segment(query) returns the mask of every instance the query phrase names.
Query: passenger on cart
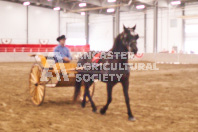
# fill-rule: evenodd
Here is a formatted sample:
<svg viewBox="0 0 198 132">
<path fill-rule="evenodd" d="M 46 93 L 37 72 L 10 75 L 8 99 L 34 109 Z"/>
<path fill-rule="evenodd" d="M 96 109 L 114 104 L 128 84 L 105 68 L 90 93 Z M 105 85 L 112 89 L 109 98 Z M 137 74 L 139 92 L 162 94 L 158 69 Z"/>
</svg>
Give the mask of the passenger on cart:
<svg viewBox="0 0 198 132">
<path fill-rule="evenodd" d="M 54 51 L 56 64 L 58 61 L 59 63 L 63 62 L 64 63 L 68 63 L 70 62 L 72 58 L 69 50 L 67 47 L 65 47 L 66 38 L 65 35 L 61 35 L 63 36 L 59 36 L 57 39 L 57 40 L 59 43 L 59 45 L 55 47 Z"/>
</svg>

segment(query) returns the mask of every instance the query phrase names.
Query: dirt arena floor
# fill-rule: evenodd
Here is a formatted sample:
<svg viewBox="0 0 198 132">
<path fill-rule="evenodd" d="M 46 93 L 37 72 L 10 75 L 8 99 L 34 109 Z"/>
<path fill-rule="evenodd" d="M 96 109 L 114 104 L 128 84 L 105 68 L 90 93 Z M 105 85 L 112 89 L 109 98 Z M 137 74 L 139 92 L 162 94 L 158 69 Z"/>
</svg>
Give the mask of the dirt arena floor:
<svg viewBox="0 0 198 132">
<path fill-rule="evenodd" d="M 106 115 L 100 115 L 99 111 L 106 102 L 106 84 L 99 82 L 96 85 L 95 94 L 93 98 L 96 104 L 98 109 L 97 113 L 93 113 L 89 102 L 86 107 L 87 108 L 82 109 L 79 103 L 75 104 L 72 103 L 72 98 L 74 89 L 73 87 L 61 88 L 47 88 L 45 99 L 43 105 L 39 107 L 33 105 L 30 99 L 28 88 L 28 80 L 30 68 L 32 63 L 0 63 L 0 131 L 3 132 L 12 132 L 16 131 L 23 132 L 46 132 L 62 131 L 87 132 L 97 131 L 106 132 L 151 132 L 198 132 L 198 65 L 170 65 L 160 64 L 156 66 L 161 70 L 157 71 L 135 71 L 131 72 L 130 83 L 130 91 L 129 89 L 131 107 L 136 120 L 135 122 L 128 121 L 127 112 L 122 89 L 120 84 L 116 85 L 113 90 L 113 100 L 109 107 Z"/>
</svg>

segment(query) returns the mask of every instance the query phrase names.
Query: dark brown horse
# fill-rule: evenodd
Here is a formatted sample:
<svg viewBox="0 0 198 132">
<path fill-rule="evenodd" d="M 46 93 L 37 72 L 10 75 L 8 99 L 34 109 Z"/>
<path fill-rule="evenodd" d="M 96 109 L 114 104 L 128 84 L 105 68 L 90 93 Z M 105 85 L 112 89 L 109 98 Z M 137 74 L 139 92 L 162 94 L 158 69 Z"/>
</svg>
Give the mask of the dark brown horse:
<svg viewBox="0 0 198 132">
<path fill-rule="evenodd" d="M 102 114 L 106 114 L 105 113 L 108 108 L 108 107 L 112 100 L 112 89 L 114 85 L 120 82 L 122 85 L 125 98 L 125 100 L 128 112 L 128 119 L 132 121 L 134 121 L 135 120 L 130 107 L 130 102 L 128 93 L 129 85 L 129 81 L 130 69 L 127 64 L 128 64 L 128 55 L 124 57 L 122 53 L 124 53 L 128 54 L 128 52 L 134 52 L 132 53 L 136 54 L 138 50 L 137 47 L 137 39 L 139 38 L 138 34 L 134 34 L 134 33 L 136 26 L 132 28 L 126 28 L 124 25 L 124 31 L 117 36 L 114 42 L 114 44 L 111 50 L 107 52 L 101 54 L 108 56 L 107 58 L 101 58 L 98 65 L 95 65 L 96 69 L 86 70 L 79 70 L 78 73 L 77 79 L 79 80 L 79 77 L 81 77 L 85 74 L 87 78 L 97 74 L 98 76 L 94 78 L 96 78 L 103 82 L 107 83 L 107 90 L 108 96 L 106 105 L 100 110 L 101 115 Z M 86 101 L 86 97 L 88 97 L 92 107 L 94 113 L 97 109 L 91 97 L 89 92 L 89 88 L 95 80 L 92 77 L 88 82 L 86 78 L 86 81 L 82 79 L 81 81 L 76 81 L 76 84 L 74 96 L 74 100 L 76 100 L 77 96 L 79 95 L 81 84 L 82 81 L 85 85 L 85 90 L 83 99 L 82 103 L 82 107 L 85 107 Z M 92 57 L 91 58 L 87 57 L 81 57 L 83 58 L 79 59 L 78 64 L 82 65 L 82 66 L 87 63 L 92 64 Z M 104 64 L 108 64 L 104 66 L 109 69 L 108 70 L 97 68 Z M 112 68 L 112 65 L 117 65 L 115 64 L 119 64 L 119 68 Z M 111 53 L 111 57 L 109 57 L 109 53 Z M 91 65 L 91 68 L 95 66 Z M 105 76 L 108 75 L 110 76 Z"/>
</svg>

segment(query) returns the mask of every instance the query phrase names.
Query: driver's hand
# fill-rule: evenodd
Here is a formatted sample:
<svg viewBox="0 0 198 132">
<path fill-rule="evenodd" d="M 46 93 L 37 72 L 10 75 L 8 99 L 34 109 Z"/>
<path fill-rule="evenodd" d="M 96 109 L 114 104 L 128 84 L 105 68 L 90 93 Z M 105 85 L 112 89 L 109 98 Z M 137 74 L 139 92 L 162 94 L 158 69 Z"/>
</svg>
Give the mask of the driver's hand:
<svg viewBox="0 0 198 132">
<path fill-rule="evenodd" d="M 68 57 L 64 57 L 63 60 L 66 62 L 70 62 L 71 61 Z"/>
</svg>

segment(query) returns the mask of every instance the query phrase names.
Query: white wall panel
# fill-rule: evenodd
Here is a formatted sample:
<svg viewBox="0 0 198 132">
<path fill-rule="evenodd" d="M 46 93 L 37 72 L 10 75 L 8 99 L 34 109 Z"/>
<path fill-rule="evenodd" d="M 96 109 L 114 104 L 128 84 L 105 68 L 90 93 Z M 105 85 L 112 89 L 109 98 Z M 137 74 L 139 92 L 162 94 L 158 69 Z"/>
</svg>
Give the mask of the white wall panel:
<svg viewBox="0 0 198 132">
<path fill-rule="evenodd" d="M 171 9 L 173 10 L 169 10 L 169 28 L 168 26 L 169 30 L 168 31 L 169 35 L 168 50 L 171 51 L 173 46 L 177 46 L 178 47 L 178 51 L 182 50 L 181 49 L 182 43 L 182 19 L 178 18 L 181 16 L 182 16 L 182 10 L 175 10 Z M 176 21 L 176 26 L 170 26 L 173 24 L 170 24 L 174 21 Z"/>
<path fill-rule="evenodd" d="M 154 14 L 153 16 L 154 12 L 152 8 L 151 10 L 147 10 L 146 14 L 147 12 L 147 20 L 146 25 L 147 23 L 146 35 L 146 39 L 147 37 L 146 42 L 147 46 L 145 47 L 147 47 L 146 51 L 148 52 L 146 53 L 153 53 L 153 33 L 154 29 L 153 31 L 154 27 L 154 19 L 153 21 L 154 17 Z"/>
<path fill-rule="evenodd" d="M 198 16 L 198 12 L 197 7 L 198 9 L 198 4 L 193 4 L 195 5 L 187 5 L 185 8 L 185 14 L 188 18 L 189 19 L 185 19 L 185 33 L 186 37 L 185 42 L 185 51 L 188 53 L 193 53 L 193 52 L 197 54 L 198 54 L 198 19 L 196 18 L 194 18 L 194 16 Z"/>
<path fill-rule="evenodd" d="M 29 6 L 29 27 L 29 33 L 28 31 L 29 37 L 29 43 L 33 44 L 37 44 L 39 43 L 39 39 L 49 39 L 49 44 L 53 44 L 57 43 L 56 38 L 57 38 L 59 34 L 58 24 L 58 11 L 55 11 L 51 9 L 41 8 L 42 7 Z"/>
<path fill-rule="evenodd" d="M 169 51 L 169 53 L 172 49 L 174 45 L 175 46 L 179 49 L 177 50 L 180 51 L 182 47 L 182 19 L 178 18 L 182 16 L 182 11 L 179 9 L 172 9 L 174 8 L 166 9 L 160 9 L 159 7 L 158 14 L 158 39 L 157 48 L 158 52 L 165 51 Z M 147 11 L 147 51 L 148 53 L 152 53 L 153 51 L 153 18 L 153 9 Z"/>
<path fill-rule="evenodd" d="M 198 17 L 197 19 L 198 15 L 198 2 L 197 5 L 187 5 L 185 8 L 185 14 L 188 18 L 189 19 L 185 19 L 186 26 L 187 25 L 197 25 L 198 23 Z"/>
<path fill-rule="evenodd" d="M 86 17 L 78 14 L 70 13 L 65 13 L 61 11 L 60 16 L 60 34 L 64 34 L 67 35 L 67 25 L 70 24 L 75 23 L 79 23 L 84 24 L 85 20 L 83 19 Z"/>
<path fill-rule="evenodd" d="M 86 44 L 85 33 L 85 16 L 79 15 L 81 14 L 71 13 L 67 13 L 61 12 L 60 17 L 60 34 L 62 34 L 66 35 L 67 39 L 66 43 L 69 45 L 84 45 Z"/>
<path fill-rule="evenodd" d="M 188 3 L 185 7 L 185 14 L 188 15 L 198 15 L 198 9 L 197 11 L 198 5 L 198 1 L 197 3 L 191 4 L 188 5 Z M 195 20 L 196 20 L 196 19 L 195 18 Z"/>
<path fill-rule="evenodd" d="M 90 34 L 89 39 L 90 37 L 89 43 L 90 41 L 90 46 L 91 50 L 102 51 L 107 51 L 111 49 L 113 45 L 113 17 L 110 15 L 90 15 L 90 22 L 89 24 L 90 28 L 89 32 Z"/>
<path fill-rule="evenodd" d="M 167 51 L 169 50 L 168 44 L 169 42 L 169 32 L 168 34 L 169 29 L 169 25 L 168 14 L 168 10 L 162 8 L 157 11 L 159 11 L 158 16 L 158 46 L 157 48 L 158 52 Z"/>
<path fill-rule="evenodd" d="M 1 17 L 0 24 L 0 39 L 3 38 L 12 38 L 12 43 L 19 44 L 27 43 L 26 42 L 26 7 L 20 4 L 11 3 L 11 2 L 0 1 L 0 19 Z"/>
</svg>

